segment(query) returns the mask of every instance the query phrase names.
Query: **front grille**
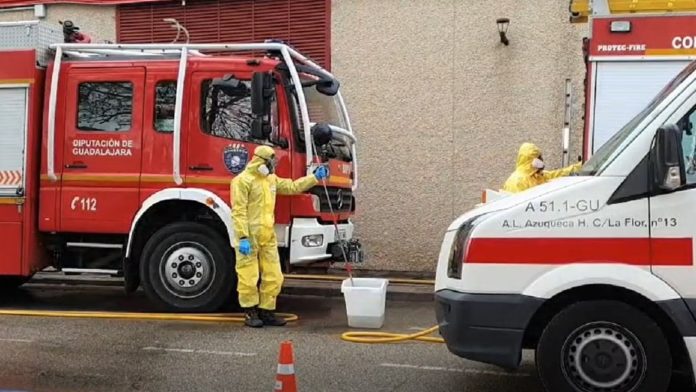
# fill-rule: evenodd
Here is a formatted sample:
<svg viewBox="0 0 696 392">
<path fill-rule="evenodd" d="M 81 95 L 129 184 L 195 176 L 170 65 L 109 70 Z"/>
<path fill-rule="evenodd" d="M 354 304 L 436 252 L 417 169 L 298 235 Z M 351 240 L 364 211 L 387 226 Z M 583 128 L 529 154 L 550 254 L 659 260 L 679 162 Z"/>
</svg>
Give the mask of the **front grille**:
<svg viewBox="0 0 696 392">
<path fill-rule="evenodd" d="M 328 200 L 327 197 L 327 193 L 322 185 L 311 189 L 309 193 L 318 196 L 320 201 L 320 212 L 331 212 L 331 207 L 334 212 L 348 212 L 353 211 L 353 204 L 354 200 L 351 189 L 347 188 L 342 188 L 328 187 Z"/>
</svg>

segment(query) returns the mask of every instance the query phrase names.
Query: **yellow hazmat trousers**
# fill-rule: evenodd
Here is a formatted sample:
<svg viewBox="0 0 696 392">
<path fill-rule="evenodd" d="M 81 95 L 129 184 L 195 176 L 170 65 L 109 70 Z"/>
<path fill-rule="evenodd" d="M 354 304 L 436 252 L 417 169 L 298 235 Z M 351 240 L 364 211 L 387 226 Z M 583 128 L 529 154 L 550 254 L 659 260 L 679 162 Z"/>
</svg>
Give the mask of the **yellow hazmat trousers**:
<svg viewBox="0 0 696 392">
<path fill-rule="evenodd" d="M 244 171 L 234 178 L 231 184 L 232 216 L 235 232 L 236 271 L 238 276 L 238 291 L 241 308 L 257 307 L 268 310 L 275 310 L 277 297 L 282 289 L 283 276 L 280 264 L 274 227 L 275 223 L 274 211 L 275 209 L 276 193 L 283 195 L 292 195 L 304 192 L 318 183 L 317 179 L 312 175 L 301 178 L 295 181 L 278 178 L 275 174 L 264 175 L 258 169 L 274 156 L 274 150 L 267 146 L 256 147 L 253 158 Z M 239 240 L 246 237 L 251 243 L 252 251 L 250 255 L 244 255 L 239 252 Z M 261 286 L 256 287 L 261 274 Z"/>
<path fill-rule="evenodd" d="M 503 187 L 504 191 L 512 193 L 522 192 L 522 191 L 547 182 L 555 178 L 567 176 L 580 170 L 582 163 L 579 162 L 568 167 L 556 170 L 539 170 L 533 167 L 532 162 L 537 158 L 541 158 L 541 150 L 535 145 L 531 143 L 523 143 L 519 150 L 515 170 L 506 181 Z"/>
</svg>

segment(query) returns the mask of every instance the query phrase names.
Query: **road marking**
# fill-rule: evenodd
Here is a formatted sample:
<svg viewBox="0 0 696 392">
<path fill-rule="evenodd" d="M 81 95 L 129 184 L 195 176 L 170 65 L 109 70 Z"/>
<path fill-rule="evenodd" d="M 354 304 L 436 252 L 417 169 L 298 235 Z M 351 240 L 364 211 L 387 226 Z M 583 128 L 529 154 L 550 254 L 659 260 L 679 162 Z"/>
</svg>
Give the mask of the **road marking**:
<svg viewBox="0 0 696 392">
<path fill-rule="evenodd" d="M 200 354 L 223 355 L 232 356 L 247 357 L 256 356 L 258 353 L 233 352 L 223 351 L 201 350 L 174 348 L 152 347 L 144 347 L 143 350 L 148 351 L 159 351 L 179 353 L 190 354 Z"/>
<path fill-rule="evenodd" d="M 196 353 L 208 354 L 219 355 L 228 355 L 237 356 L 248 357 L 255 356 L 258 354 L 256 353 L 232 352 L 218 351 L 200 350 L 196 350 Z"/>
<path fill-rule="evenodd" d="M 4 338 L 0 338 L 0 341 L 5 342 L 25 343 L 33 343 L 33 340 L 23 339 L 18 339 Z"/>
<path fill-rule="evenodd" d="M 498 371 L 479 369 L 467 369 L 451 368 L 431 366 L 422 366 L 406 364 L 383 363 L 379 365 L 382 367 L 423 370 L 432 371 L 439 371 L 470 374 L 479 375 L 489 375 L 501 377 L 528 377 L 531 375 L 527 373 L 511 373 Z"/>
</svg>

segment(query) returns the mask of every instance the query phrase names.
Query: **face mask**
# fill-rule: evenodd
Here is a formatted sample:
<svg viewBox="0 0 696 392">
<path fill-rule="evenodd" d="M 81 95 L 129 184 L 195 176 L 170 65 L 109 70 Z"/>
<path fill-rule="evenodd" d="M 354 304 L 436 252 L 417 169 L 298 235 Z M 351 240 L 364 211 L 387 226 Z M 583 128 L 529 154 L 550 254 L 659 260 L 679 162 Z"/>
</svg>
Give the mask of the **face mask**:
<svg viewBox="0 0 696 392">
<path fill-rule="evenodd" d="M 271 159 L 265 160 L 265 164 L 261 165 L 258 169 L 260 173 L 264 176 L 267 176 L 275 172 L 277 161 L 274 155 Z"/>
<path fill-rule="evenodd" d="M 275 157 L 272 158 L 266 162 L 266 166 L 267 166 L 270 172 L 270 173 L 274 173 L 277 166 L 277 161 Z"/>
<path fill-rule="evenodd" d="M 269 168 L 265 165 L 260 165 L 258 169 L 259 173 L 263 175 L 263 176 L 267 176 L 271 173 L 270 172 Z"/>
<path fill-rule="evenodd" d="M 537 158 L 535 158 L 532 162 L 532 167 L 539 170 L 544 169 L 545 165 L 543 161 L 541 159 Z"/>
</svg>

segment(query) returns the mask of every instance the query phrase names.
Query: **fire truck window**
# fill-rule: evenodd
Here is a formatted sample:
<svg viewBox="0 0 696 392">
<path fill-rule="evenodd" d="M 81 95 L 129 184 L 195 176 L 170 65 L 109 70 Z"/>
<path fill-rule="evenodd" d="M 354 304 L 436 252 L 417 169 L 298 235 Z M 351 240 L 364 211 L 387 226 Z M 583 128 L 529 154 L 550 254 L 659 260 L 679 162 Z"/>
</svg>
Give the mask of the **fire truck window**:
<svg viewBox="0 0 696 392">
<path fill-rule="evenodd" d="M 201 127 L 204 133 L 217 137 L 261 144 L 269 143 L 267 140 L 256 140 L 251 135 L 252 116 L 250 90 L 250 81 L 241 81 L 239 88 L 224 90 L 212 85 L 212 80 L 208 79 L 202 82 Z"/>
<path fill-rule="evenodd" d="M 165 82 L 160 82 L 156 85 L 155 94 L 155 104 L 154 129 L 159 132 L 170 133 L 174 131 L 174 118 L 176 95 L 176 82 L 170 81 Z"/>
<path fill-rule="evenodd" d="M 84 131 L 101 131 L 106 132 L 127 131 L 131 128 L 133 99 L 133 84 L 129 82 L 87 82 L 79 84 L 78 95 L 77 128 Z"/>
</svg>

